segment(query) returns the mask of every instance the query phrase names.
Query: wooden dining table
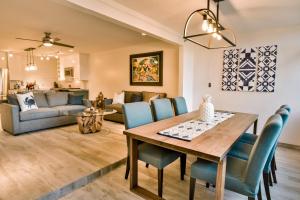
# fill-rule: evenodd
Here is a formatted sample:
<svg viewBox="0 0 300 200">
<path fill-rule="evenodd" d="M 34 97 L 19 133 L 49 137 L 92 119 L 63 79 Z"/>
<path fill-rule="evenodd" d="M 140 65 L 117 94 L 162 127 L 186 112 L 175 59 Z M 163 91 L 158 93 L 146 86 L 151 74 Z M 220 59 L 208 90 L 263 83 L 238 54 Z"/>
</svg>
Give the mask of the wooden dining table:
<svg viewBox="0 0 300 200">
<path fill-rule="evenodd" d="M 191 154 L 197 157 L 217 163 L 216 192 L 216 200 L 222 200 L 224 196 L 225 182 L 226 168 L 227 154 L 238 139 L 245 132 L 253 125 L 253 133 L 256 134 L 257 128 L 258 115 L 254 114 L 236 112 L 232 117 L 218 124 L 190 141 L 186 141 L 157 134 L 159 132 L 187 121 L 199 118 L 199 111 L 194 111 L 189 113 L 177 116 L 130 129 L 124 131 L 124 134 L 127 135 L 130 141 L 130 190 L 148 197 L 151 199 L 159 199 L 159 197 L 138 185 L 138 142 L 140 141 L 187 154 Z"/>
</svg>

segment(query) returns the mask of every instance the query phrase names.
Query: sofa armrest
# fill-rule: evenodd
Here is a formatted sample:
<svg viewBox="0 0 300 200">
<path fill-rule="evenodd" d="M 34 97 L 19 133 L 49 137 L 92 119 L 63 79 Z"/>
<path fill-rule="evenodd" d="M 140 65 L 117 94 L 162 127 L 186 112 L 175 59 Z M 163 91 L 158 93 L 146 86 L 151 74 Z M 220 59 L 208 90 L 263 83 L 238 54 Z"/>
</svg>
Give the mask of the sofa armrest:
<svg viewBox="0 0 300 200">
<path fill-rule="evenodd" d="M 109 105 L 113 103 L 113 99 L 104 99 L 104 104 L 105 106 Z"/>
<path fill-rule="evenodd" d="M 0 109 L 1 117 L 2 127 L 4 130 L 9 132 L 15 135 L 16 134 L 18 133 L 20 126 L 19 110 L 19 106 L 5 103 L 1 104 L 0 105 Z"/>
<path fill-rule="evenodd" d="M 87 99 L 83 99 L 83 105 L 89 108 L 93 106 L 91 101 Z"/>
</svg>

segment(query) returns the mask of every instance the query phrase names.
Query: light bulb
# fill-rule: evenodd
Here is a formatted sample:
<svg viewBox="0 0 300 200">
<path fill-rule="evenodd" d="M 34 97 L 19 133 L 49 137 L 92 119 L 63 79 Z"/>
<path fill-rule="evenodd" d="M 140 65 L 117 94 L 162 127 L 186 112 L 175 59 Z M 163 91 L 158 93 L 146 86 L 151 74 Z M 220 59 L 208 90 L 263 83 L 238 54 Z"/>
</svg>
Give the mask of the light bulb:
<svg viewBox="0 0 300 200">
<path fill-rule="evenodd" d="M 217 38 L 216 36 L 217 40 L 221 40 L 222 38 L 223 37 L 219 34 L 217 34 Z"/>
<path fill-rule="evenodd" d="M 203 31 L 207 31 L 209 24 L 208 20 L 207 19 L 207 15 L 203 15 L 202 29 Z"/>
<path fill-rule="evenodd" d="M 50 42 L 45 42 L 42 44 L 46 47 L 50 47 L 54 45 Z"/>
<path fill-rule="evenodd" d="M 215 32 L 211 35 L 215 38 L 217 38 L 218 34 Z"/>
<path fill-rule="evenodd" d="M 208 27 L 207 31 L 208 33 L 212 33 L 214 29 L 212 28 L 214 28 L 213 25 L 212 21 L 210 18 Z"/>
</svg>

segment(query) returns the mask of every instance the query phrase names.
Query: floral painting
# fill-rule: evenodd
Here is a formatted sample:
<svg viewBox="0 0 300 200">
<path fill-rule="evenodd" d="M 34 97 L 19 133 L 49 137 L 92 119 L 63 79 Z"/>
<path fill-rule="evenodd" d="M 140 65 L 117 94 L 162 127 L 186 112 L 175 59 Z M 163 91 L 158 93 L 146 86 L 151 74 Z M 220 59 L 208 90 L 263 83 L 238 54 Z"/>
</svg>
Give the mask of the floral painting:
<svg viewBox="0 0 300 200">
<path fill-rule="evenodd" d="M 130 58 L 130 85 L 158 86 L 162 86 L 163 70 L 163 54 L 162 50 L 157 52 L 153 52 L 140 54 L 131 55 Z"/>
</svg>

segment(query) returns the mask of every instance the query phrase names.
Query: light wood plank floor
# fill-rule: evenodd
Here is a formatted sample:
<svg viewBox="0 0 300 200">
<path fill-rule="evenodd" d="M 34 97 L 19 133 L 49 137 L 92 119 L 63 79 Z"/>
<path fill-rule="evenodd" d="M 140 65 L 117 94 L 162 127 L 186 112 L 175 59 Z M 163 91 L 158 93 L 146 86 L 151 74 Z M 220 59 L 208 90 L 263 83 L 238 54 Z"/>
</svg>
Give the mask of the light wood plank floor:
<svg viewBox="0 0 300 200">
<path fill-rule="evenodd" d="M 135 200 L 144 199 L 129 191 L 129 181 L 124 179 L 125 165 L 119 168 L 102 177 L 80 189 L 79 189 L 61 199 L 66 200 L 91 200 L 110 199 Z M 283 148 L 279 147 L 277 155 L 277 159 L 278 169 L 277 174 L 279 183 L 272 187 L 271 188 L 272 200 L 300 200 L 300 151 Z M 165 199 L 176 200 L 188 199 L 189 183 L 189 176 L 186 176 L 184 181 L 180 181 L 179 174 L 179 160 L 169 166 L 164 171 L 164 191 L 163 196 Z M 157 170 L 153 167 L 145 168 L 145 164 L 141 162 L 139 164 L 139 184 L 150 191 L 156 194 L 157 192 Z M 195 199 L 200 199 L 205 200 L 214 199 L 214 188 L 206 189 L 203 182 L 197 180 L 196 192 Z M 247 199 L 246 197 L 226 190 L 225 195 L 225 200 L 238 200 Z M 187 173 L 189 174 L 190 168 L 190 164 L 195 158 L 188 156 Z M 265 197 L 264 188 L 263 189 L 263 199 L 267 199 Z"/>
<path fill-rule="evenodd" d="M 107 122 L 101 132 L 94 134 L 83 135 L 79 133 L 77 125 L 46 130 L 18 136 L 12 136 L 2 130 L 0 134 L 0 200 L 18 200 L 37 199 L 51 192 L 58 190 L 67 184 L 69 184 L 100 169 L 125 158 L 127 154 L 126 139 L 122 134 L 117 134 L 112 132 L 122 133 L 123 125 L 118 125 Z"/>
</svg>

